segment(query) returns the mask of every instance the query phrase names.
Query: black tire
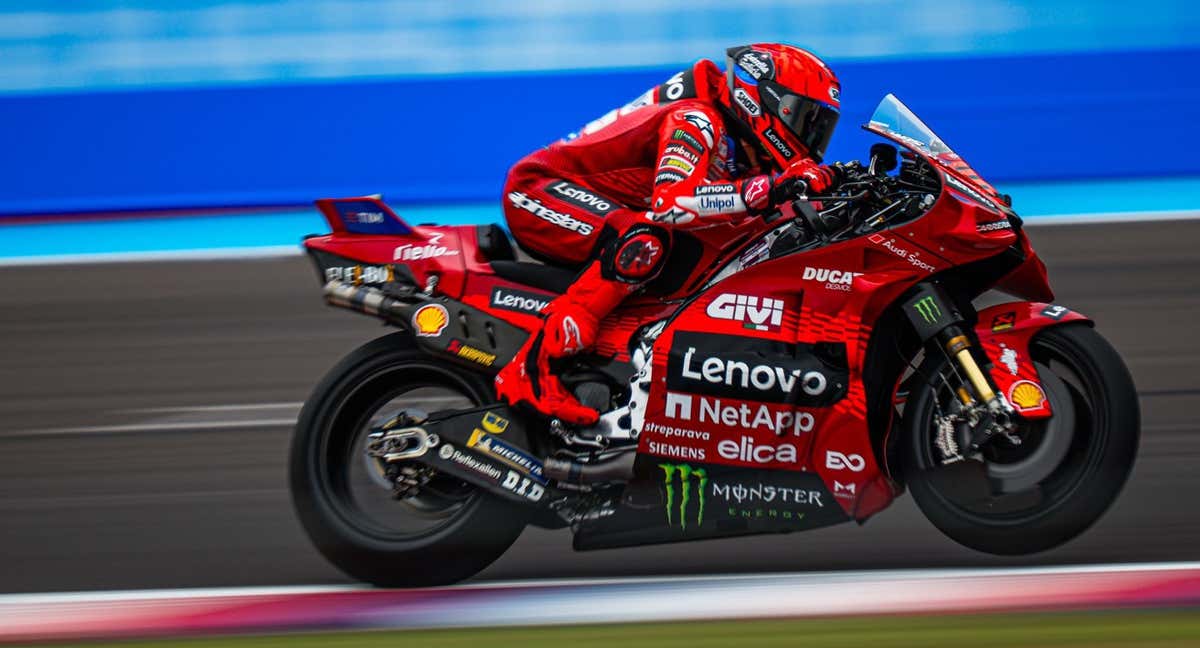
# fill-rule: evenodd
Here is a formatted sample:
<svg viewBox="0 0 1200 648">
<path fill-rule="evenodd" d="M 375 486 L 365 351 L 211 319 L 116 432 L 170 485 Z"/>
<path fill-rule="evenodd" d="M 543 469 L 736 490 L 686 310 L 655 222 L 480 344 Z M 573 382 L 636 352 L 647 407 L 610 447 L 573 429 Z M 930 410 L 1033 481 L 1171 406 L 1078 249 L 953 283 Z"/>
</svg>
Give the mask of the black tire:
<svg viewBox="0 0 1200 648">
<path fill-rule="evenodd" d="M 1031 486 L 1016 487 L 1016 501 L 1033 492 L 1024 504 L 1008 510 L 961 504 L 961 491 L 957 499 L 950 490 L 956 486 L 925 478 L 925 471 L 938 465 L 933 425 L 939 390 L 927 384 L 919 389 L 905 410 L 903 445 L 905 473 L 915 500 L 928 519 L 942 532 L 964 546 L 997 555 L 1023 555 L 1048 550 L 1069 541 L 1091 526 L 1115 501 L 1133 467 L 1140 435 L 1140 416 L 1136 391 L 1128 370 L 1112 346 L 1085 323 L 1072 323 L 1045 329 L 1033 338 L 1030 351 L 1043 376 L 1052 409 L 1072 421 L 1052 434 L 1049 421 L 1041 424 L 1042 435 L 1032 426 L 1024 457 L 1031 461 L 1039 443 L 1063 447 L 1051 473 Z M 941 375 L 950 366 L 943 354 L 929 354 L 918 374 L 929 377 Z M 1047 368 L 1061 379 L 1055 392 L 1044 375 Z M 987 477 L 977 477 L 988 487 L 998 484 L 990 466 Z M 1068 444 L 1050 440 L 1065 430 L 1070 436 Z M 1001 457 L 994 466 L 1004 470 Z M 1056 393 L 1061 406 L 1056 409 Z"/>
<path fill-rule="evenodd" d="M 473 576 L 497 559 L 519 536 L 529 518 L 526 509 L 460 482 L 453 505 L 440 512 L 436 528 L 410 533 L 388 529 L 370 518 L 354 500 L 349 476 L 358 437 L 365 429 L 373 411 L 388 401 L 388 395 L 415 389 L 442 388 L 478 405 L 494 401 L 491 382 L 448 363 L 438 363 L 416 349 L 406 333 L 398 333 L 376 339 L 352 351 L 327 374 L 304 405 L 297 424 L 290 452 L 290 484 L 294 508 L 311 541 L 330 562 L 355 579 L 386 587 L 413 587 L 454 583 Z M 386 505 L 396 505 L 396 520 L 407 520 L 403 502 L 388 500 Z M 410 518 L 419 521 L 424 511 L 412 507 Z"/>
</svg>

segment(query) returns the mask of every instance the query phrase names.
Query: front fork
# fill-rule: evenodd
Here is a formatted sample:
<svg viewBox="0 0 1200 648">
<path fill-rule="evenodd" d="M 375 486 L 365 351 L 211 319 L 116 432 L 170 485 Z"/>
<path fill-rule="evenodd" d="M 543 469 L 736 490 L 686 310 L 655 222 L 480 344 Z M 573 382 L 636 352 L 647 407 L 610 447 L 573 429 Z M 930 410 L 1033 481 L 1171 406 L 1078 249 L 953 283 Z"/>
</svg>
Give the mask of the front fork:
<svg viewBox="0 0 1200 648">
<path fill-rule="evenodd" d="M 971 450 L 976 450 L 997 433 L 1009 435 L 1014 427 L 1014 410 L 992 382 L 988 374 L 980 367 L 972 350 L 976 343 L 972 329 L 963 327 L 965 319 L 939 284 L 925 283 L 918 285 L 903 306 L 905 312 L 921 340 L 923 346 L 931 346 L 935 343 L 967 380 L 953 388 L 965 411 L 974 412 L 970 442 Z"/>
</svg>

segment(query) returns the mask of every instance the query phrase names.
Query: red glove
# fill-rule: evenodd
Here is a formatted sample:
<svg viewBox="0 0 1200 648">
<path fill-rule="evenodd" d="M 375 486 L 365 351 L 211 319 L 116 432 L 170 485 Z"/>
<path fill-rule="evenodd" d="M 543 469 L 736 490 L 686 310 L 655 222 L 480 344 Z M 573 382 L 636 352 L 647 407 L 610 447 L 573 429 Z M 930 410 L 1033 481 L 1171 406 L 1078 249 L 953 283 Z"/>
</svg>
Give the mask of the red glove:
<svg viewBox="0 0 1200 648">
<path fill-rule="evenodd" d="M 818 164 L 810 159 L 806 158 L 790 165 L 775 181 L 775 187 L 785 189 L 790 198 L 802 193 L 811 193 L 820 194 L 833 186 L 837 180 L 837 174 L 831 167 Z"/>
</svg>

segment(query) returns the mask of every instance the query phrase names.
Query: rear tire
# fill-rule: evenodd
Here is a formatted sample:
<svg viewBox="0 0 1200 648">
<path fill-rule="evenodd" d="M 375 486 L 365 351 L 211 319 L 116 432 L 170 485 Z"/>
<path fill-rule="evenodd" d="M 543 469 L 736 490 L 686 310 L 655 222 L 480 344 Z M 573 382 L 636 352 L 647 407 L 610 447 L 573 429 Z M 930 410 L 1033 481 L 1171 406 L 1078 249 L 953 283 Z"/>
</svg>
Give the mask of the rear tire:
<svg viewBox="0 0 1200 648">
<path fill-rule="evenodd" d="M 1000 555 L 1022 555 L 1048 550 L 1072 539 L 1092 525 L 1114 502 L 1132 469 L 1139 441 L 1140 417 L 1136 391 L 1127 368 L 1111 345 L 1085 323 L 1072 323 L 1045 329 L 1032 339 L 1030 353 L 1043 373 L 1047 368 L 1062 380 L 1045 380 L 1052 409 L 1060 416 L 1073 418 L 1072 425 L 1053 433 L 1071 435 L 1070 440 L 1052 439 L 1048 422 L 1040 436 L 1026 437 L 1029 443 L 1056 444 L 1062 459 L 1047 477 L 1039 479 L 1033 487 L 1042 499 L 1023 508 L 1001 512 L 955 503 L 947 486 L 922 477 L 923 472 L 940 464 L 933 424 L 939 390 L 925 384 L 905 410 L 903 451 L 909 486 L 919 507 L 936 527 L 958 543 L 977 550 Z M 929 354 L 918 375 L 937 376 L 948 370 L 949 361 L 941 354 Z M 1001 464 L 988 471 L 994 486 L 998 475 L 1007 474 L 1011 483 L 1020 483 L 1021 476 L 1003 472 L 1012 466 Z M 1072 401 L 1056 408 L 1055 394 Z M 1018 485 L 1016 493 L 1030 493 L 1028 487 Z M 1038 450 L 1036 446 L 1026 450 L 1030 456 Z M 1052 381 L 1057 384 L 1057 391 L 1050 389 Z"/>
<path fill-rule="evenodd" d="M 327 374 L 304 405 L 297 424 L 290 452 L 290 483 L 294 509 L 311 540 L 328 560 L 353 578 L 387 588 L 451 584 L 473 576 L 497 559 L 518 538 L 530 514 L 526 509 L 460 482 L 449 485 L 454 497 L 437 499 L 431 504 L 391 500 L 386 481 L 377 479 L 382 503 L 373 501 L 371 508 L 356 500 L 355 487 L 374 497 L 369 478 L 352 479 L 351 469 L 371 464 L 358 450 L 361 436 L 366 433 L 373 415 L 404 394 L 417 390 L 437 388 L 452 396 L 436 397 L 443 403 L 460 394 L 463 407 L 482 405 L 494 400 L 491 384 L 479 376 L 445 363 L 438 363 L 416 349 L 407 334 L 398 333 L 376 339 L 351 352 Z M 433 519 L 437 526 L 419 531 L 397 530 L 392 525 L 410 526 Z M 370 516 L 368 508 L 384 515 Z"/>
</svg>

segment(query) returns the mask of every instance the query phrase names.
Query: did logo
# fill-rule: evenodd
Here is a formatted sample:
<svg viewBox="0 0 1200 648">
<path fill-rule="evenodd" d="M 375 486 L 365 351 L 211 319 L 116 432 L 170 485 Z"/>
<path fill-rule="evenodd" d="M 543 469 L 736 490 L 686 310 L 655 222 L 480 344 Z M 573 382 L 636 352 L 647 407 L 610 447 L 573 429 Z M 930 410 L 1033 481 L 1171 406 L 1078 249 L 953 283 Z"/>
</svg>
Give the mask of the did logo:
<svg viewBox="0 0 1200 648">
<path fill-rule="evenodd" d="M 696 527 L 703 524 L 706 501 L 705 495 L 709 482 L 708 474 L 704 468 L 695 468 L 686 464 L 678 464 L 664 463 L 657 466 L 662 470 L 665 490 L 665 509 L 668 525 L 673 527 L 677 525 L 686 531 L 689 518 Z"/>
</svg>

